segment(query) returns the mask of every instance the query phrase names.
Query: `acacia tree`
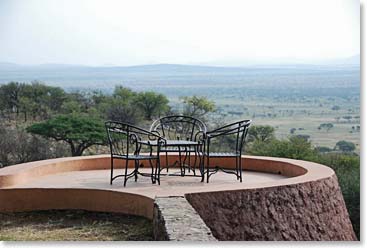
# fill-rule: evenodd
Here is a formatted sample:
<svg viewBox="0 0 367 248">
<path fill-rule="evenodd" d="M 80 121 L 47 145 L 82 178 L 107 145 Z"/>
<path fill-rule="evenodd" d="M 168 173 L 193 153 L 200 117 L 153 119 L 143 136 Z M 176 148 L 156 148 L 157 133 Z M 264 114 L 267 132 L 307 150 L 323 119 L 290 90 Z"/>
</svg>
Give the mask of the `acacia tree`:
<svg viewBox="0 0 367 248">
<path fill-rule="evenodd" d="M 57 141 L 64 141 L 68 143 L 71 150 L 72 156 L 81 156 L 84 150 L 94 145 L 102 145 L 106 144 L 106 140 L 105 131 L 103 124 L 100 120 L 95 119 L 85 116 L 73 114 L 67 115 L 60 115 L 43 122 L 34 124 L 28 127 L 26 130 L 31 133 L 36 134 L 43 136 L 47 138 L 51 138 Z"/>
<path fill-rule="evenodd" d="M 208 113 L 211 112 L 215 111 L 215 104 L 214 102 L 207 99 L 207 98 L 203 96 L 201 97 L 197 96 L 193 96 L 191 97 L 183 97 L 184 109 L 184 115 L 186 115 L 196 117 L 202 117 Z"/>
<path fill-rule="evenodd" d="M 323 123 L 319 125 L 318 129 L 320 130 L 324 128 L 325 128 L 328 133 L 330 129 L 334 127 L 335 126 L 331 123 Z"/>
<path fill-rule="evenodd" d="M 343 140 L 341 141 L 339 141 L 336 143 L 335 150 L 339 150 L 343 152 L 351 152 L 355 150 L 355 148 L 356 148 L 354 143 Z"/>
<path fill-rule="evenodd" d="M 275 131 L 273 127 L 268 125 L 254 125 L 256 126 L 251 126 L 248 133 L 249 139 L 250 142 L 255 141 L 264 142 L 269 141 L 275 138 L 274 131 Z"/>
<path fill-rule="evenodd" d="M 158 94 L 154 92 L 141 92 L 136 96 L 134 101 L 137 107 L 141 109 L 144 113 L 145 117 L 147 120 L 151 120 L 155 115 L 159 115 L 164 112 L 165 112 L 169 109 L 168 102 L 169 102 L 167 98 L 162 94 Z"/>
</svg>

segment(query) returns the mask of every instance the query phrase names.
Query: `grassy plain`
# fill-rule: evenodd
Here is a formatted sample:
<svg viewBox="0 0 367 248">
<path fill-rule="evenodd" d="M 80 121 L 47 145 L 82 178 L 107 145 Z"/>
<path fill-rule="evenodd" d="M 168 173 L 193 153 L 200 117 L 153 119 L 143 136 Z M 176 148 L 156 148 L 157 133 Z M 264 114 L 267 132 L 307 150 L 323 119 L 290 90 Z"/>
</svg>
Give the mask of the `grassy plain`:
<svg viewBox="0 0 367 248">
<path fill-rule="evenodd" d="M 353 142 L 356 146 L 356 152 L 359 152 L 360 146 L 360 114 L 359 97 L 351 97 L 347 98 L 337 97 L 285 97 L 281 98 L 277 97 L 262 97 L 252 96 L 247 98 L 241 99 L 234 95 L 230 97 L 224 95 L 211 98 L 217 104 L 217 111 L 211 116 L 226 122 L 234 121 L 240 119 L 253 119 L 253 125 L 269 125 L 274 127 L 278 138 L 284 139 L 292 135 L 291 129 L 295 129 L 293 135 L 309 135 L 311 143 L 315 146 L 324 146 L 333 149 L 338 141 L 343 140 Z M 330 123 L 334 126 L 329 130 L 323 128 L 319 129 L 320 124 Z M 179 105 L 179 98 L 171 100 L 177 108 Z M 337 106 L 341 109 L 333 110 L 333 106 Z"/>
</svg>

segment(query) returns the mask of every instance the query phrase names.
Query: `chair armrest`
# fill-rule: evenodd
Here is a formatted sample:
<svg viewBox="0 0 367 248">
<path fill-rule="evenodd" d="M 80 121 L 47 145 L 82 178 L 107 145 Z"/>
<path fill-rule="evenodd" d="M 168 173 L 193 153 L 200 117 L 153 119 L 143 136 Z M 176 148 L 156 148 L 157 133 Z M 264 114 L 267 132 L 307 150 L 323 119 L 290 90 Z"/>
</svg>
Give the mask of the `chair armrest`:
<svg viewBox="0 0 367 248">
<path fill-rule="evenodd" d="M 199 143 L 204 143 L 207 137 L 207 136 L 206 132 L 202 131 L 198 131 L 195 135 L 194 137 L 194 141 L 198 142 Z"/>
</svg>

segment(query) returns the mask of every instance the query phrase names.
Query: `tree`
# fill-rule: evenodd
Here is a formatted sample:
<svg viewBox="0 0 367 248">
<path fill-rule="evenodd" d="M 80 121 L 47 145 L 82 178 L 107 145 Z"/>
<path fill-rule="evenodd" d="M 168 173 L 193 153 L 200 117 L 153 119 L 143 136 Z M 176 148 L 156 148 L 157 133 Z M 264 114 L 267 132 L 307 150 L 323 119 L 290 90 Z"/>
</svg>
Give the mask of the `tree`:
<svg viewBox="0 0 367 248">
<path fill-rule="evenodd" d="M 17 82 L 10 82 L 10 83 L 0 86 L 0 106 L 2 111 L 6 110 L 11 113 L 15 113 L 14 112 L 18 115 L 20 111 L 19 105 L 20 93 L 25 84 L 21 84 Z"/>
<path fill-rule="evenodd" d="M 133 99 L 137 95 L 136 92 L 135 92 L 128 88 L 121 86 L 116 86 L 114 90 L 113 97 L 117 99 L 120 99 L 125 101 L 129 101 Z"/>
<path fill-rule="evenodd" d="M 335 148 L 335 150 L 340 150 L 344 152 L 351 152 L 355 150 L 355 145 L 354 143 L 343 140 L 338 142 L 337 141 Z"/>
<path fill-rule="evenodd" d="M 303 138 L 295 136 L 291 136 L 288 140 L 284 140 L 272 139 L 265 142 L 257 140 L 253 143 L 248 152 L 253 155 L 281 157 L 296 159 L 300 159 L 309 160 L 315 155 L 315 152 L 311 145 L 311 143 Z"/>
<path fill-rule="evenodd" d="M 102 145 L 106 144 L 106 140 L 105 131 L 103 124 L 100 120 L 90 118 L 86 116 L 74 114 L 70 114 L 68 115 L 60 115 L 43 122 L 31 125 L 26 130 L 31 133 L 40 135 L 44 137 L 51 138 L 57 141 L 63 141 L 67 142 L 70 146 L 72 156 L 81 156 L 84 150 L 92 146 L 97 144 Z"/>
<path fill-rule="evenodd" d="M 87 113 L 89 109 L 93 106 L 93 100 L 89 98 L 86 94 L 87 93 L 75 92 L 71 92 L 73 93 L 68 93 L 66 98 L 61 108 L 63 109 L 62 113 L 68 114 L 71 112 L 67 112 L 68 107 L 74 111 L 74 112 L 78 112 Z M 68 102 L 72 102 L 69 105 Z M 77 106 L 74 105 L 79 105 Z"/>
<path fill-rule="evenodd" d="M 325 128 L 327 132 L 332 128 L 335 126 L 331 123 L 323 123 L 319 125 L 318 129 L 320 130 L 324 128 L 324 130 Z"/>
<path fill-rule="evenodd" d="M 334 105 L 332 108 L 332 110 L 336 111 L 340 110 L 340 106 Z"/>
<path fill-rule="evenodd" d="M 163 94 L 159 94 L 154 92 L 141 92 L 135 97 L 134 101 L 137 107 L 141 109 L 144 113 L 145 118 L 148 120 L 152 120 L 153 116 L 158 115 L 165 112 L 169 109 L 168 102 L 169 102 L 167 98 Z"/>
<path fill-rule="evenodd" d="M 310 135 L 304 134 L 299 134 L 295 136 L 302 139 L 304 139 L 305 141 L 309 141 L 310 137 Z"/>
<path fill-rule="evenodd" d="M 215 104 L 214 102 L 209 100 L 205 97 L 204 96 L 200 97 L 196 96 L 191 96 L 193 97 L 183 97 L 184 109 L 184 115 L 186 115 L 194 117 L 202 117 L 208 113 L 211 112 L 215 111 Z"/>
<path fill-rule="evenodd" d="M 274 131 L 275 131 L 273 127 L 268 125 L 254 125 L 256 126 L 251 126 L 248 133 L 249 138 L 249 142 L 256 141 L 264 142 L 267 141 L 274 139 L 275 135 L 274 136 Z"/>
<path fill-rule="evenodd" d="M 349 122 L 351 122 L 351 119 L 354 117 L 350 116 L 343 116 L 344 117 L 341 117 Z"/>
<path fill-rule="evenodd" d="M 66 147 L 61 144 L 45 139 L 45 138 L 27 133 L 23 128 L 18 127 L 8 126 L 0 124 L 0 166 L 7 166 L 15 164 L 33 161 L 66 156 L 70 154 Z"/>
<path fill-rule="evenodd" d="M 332 150 L 331 148 L 323 146 L 317 146 L 316 148 L 315 146 L 315 150 L 320 153 L 324 153 L 331 152 Z"/>
<path fill-rule="evenodd" d="M 107 119 L 115 121 L 128 123 L 133 125 L 139 123 L 142 118 L 142 114 L 140 110 L 138 110 L 134 107 L 129 104 L 125 104 L 121 103 L 123 104 L 114 104 L 110 106 L 107 110 Z"/>
<path fill-rule="evenodd" d="M 68 100 L 64 102 L 61 107 L 61 111 L 60 112 L 65 114 L 76 113 L 81 113 L 82 111 L 81 105 L 76 101 L 74 100 Z"/>
</svg>

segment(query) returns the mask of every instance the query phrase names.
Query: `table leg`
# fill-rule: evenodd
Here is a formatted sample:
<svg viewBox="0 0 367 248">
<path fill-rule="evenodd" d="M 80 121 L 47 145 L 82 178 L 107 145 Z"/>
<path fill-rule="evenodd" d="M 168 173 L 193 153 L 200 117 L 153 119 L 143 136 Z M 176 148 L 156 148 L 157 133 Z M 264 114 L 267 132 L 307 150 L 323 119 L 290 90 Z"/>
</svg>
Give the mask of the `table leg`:
<svg viewBox="0 0 367 248">
<path fill-rule="evenodd" d="M 185 173 L 184 174 L 183 168 L 185 171 L 185 169 L 182 162 L 182 157 L 181 150 L 180 146 L 178 147 L 179 153 L 179 161 L 181 173 L 182 178 L 183 177 Z"/>
</svg>

